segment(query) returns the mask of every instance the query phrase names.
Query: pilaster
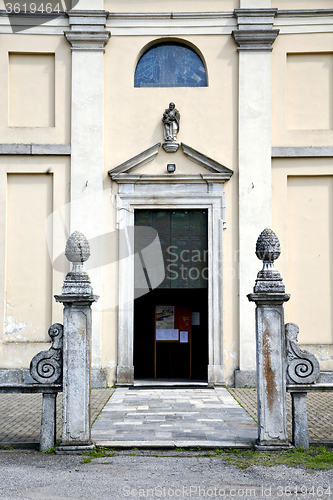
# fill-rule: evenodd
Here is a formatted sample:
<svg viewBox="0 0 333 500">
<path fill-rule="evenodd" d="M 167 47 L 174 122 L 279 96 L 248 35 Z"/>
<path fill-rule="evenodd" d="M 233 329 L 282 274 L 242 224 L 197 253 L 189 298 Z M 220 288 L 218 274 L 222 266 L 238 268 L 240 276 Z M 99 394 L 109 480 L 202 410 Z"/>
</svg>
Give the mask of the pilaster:
<svg viewBox="0 0 333 500">
<path fill-rule="evenodd" d="M 74 9 L 68 12 L 70 29 L 64 33 L 71 46 L 72 54 L 72 81 L 71 114 L 72 123 L 71 134 L 71 207 L 70 212 L 71 232 L 77 230 L 83 232 L 89 240 L 93 238 L 100 238 L 100 243 L 94 252 L 94 268 L 89 271 L 91 280 L 98 295 L 102 296 L 102 247 L 103 225 L 103 198 L 104 140 L 104 80 L 103 57 L 106 45 L 110 37 L 110 32 L 105 30 L 107 12 L 103 10 L 90 10 L 85 10 Z M 101 369 L 102 313 L 99 306 L 94 303 L 93 308 L 92 357 L 92 368 Z M 99 7 L 101 2 L 94 2 L 94 7 Z"/>
<path fill-rule="evenodd" d="M 272 45 L 278 34 L 278 30 L 273 29 L 274 17 L 278 9 L 267 8 L 268 2 L 251 1 L 246 3 L 242 2 L 241 7 L 251 4 L 251 8 L 236 9 L 234 13 L 238 22 L 238 29 L 233 32 L 234 40 L 238 46 L 239 58 L 238 148 L 239 154 L 238 161 L 239 165 L 239 282 L 240 370 L 250 371 L 255 369 L 255 331 L 253 322 L 248 320 L 252 315 L 251 306 L 245 297 L 251 285 L 257 266 L 255 255 L 247 250 L 255 247 L 256 235 L 260 232 L 262 227 L 270 227 L 271 223 L 271 55 Z"/>
</svg>

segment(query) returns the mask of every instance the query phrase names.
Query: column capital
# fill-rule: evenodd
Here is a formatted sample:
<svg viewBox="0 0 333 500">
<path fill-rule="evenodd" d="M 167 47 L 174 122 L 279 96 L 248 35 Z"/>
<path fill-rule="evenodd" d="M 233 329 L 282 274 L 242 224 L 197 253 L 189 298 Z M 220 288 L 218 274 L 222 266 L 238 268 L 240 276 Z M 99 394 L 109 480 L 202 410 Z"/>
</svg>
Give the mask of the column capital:
<svg viewBox="0 0 333 500">
<path fill-rule="evenodd" d="M 238 25 L 238 30 L 234 30 L 232 34 L 236 43 L 238 46 L 238 51 L 249 50 L 272 51 L 272 45 L 279 33 L 279 29 L 273 29 L 274 18 L 278 10 L 275 8 L 262 8 L 264 9 L 255 8 L 251 9 L 248 8 L 244 9 L 235 9 L 234 14 L 237 19 Z"/>
<path fill-rule="evenodd" d="M 64 34 L 67 40 L 72 45 L 72 51 L 100 51 L 105 52 L 105 46 L 108 42 L 111 35 L 110 31 L 105 30 L 108 13 L 109 12 L 101 10 L 91 11 L 71 10 L 67 12 L 69 19 L 70 31 L 65 31 Z"/>
<path fill-rule="evenodd" d="M 262 292 L 258 293 L 252 293 L 247 295 L 249 302 L 255 302 L 257 306 L 263 307 L 265 306 L 269 306 L 273 307 L 281 305 L 286 302 L 290 299 L 290 294 L 274 292 L 268 293 L 270 292 L 265 293 Z"/>
</svg>

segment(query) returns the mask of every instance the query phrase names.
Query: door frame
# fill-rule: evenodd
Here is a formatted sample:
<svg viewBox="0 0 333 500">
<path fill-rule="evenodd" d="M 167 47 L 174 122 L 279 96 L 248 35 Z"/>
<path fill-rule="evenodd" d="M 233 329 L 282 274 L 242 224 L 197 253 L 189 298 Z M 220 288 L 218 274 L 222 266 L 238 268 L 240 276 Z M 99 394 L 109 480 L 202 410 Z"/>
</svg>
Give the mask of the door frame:
<svg viewBox="0 0 333 500">
<path fill-rule="evenodd" d="M 223 231 L 225 225 L 225 196 L 223 188 L 225 179 L 223 175 L 213 174 L 169 175 L 171 174 L 151 175 L 122 174 L 121 178 L 115 179 L 119 186 L 119 190 L 116 196 L 117 228 L 126 232 L 127 228 L 134 228 L 134 211 L 142 209 L 162 210 L 191 209 L 204 209 L 208 211 L 208 385 L 221 385 L 225 383 L 224 372 L 223 349 Z M 128 255 L 130 256 L 119 260 L 118 352 L 117 377 L 117 385 L 134 385 L 134 377 L 133 355 L 134 347 L 134 257 L 133 253 L 134 245 L 133 237 L 134 231 L 129 231 L 127 239 L 119 238 L 119 255 Z"/>
</svg>

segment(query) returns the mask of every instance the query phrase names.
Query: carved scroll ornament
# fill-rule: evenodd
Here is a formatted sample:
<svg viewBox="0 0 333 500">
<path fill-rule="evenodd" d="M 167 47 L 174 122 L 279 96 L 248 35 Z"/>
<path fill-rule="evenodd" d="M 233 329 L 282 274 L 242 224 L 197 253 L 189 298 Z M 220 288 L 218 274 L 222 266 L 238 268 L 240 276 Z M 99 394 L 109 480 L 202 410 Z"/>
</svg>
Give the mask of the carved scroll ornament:
<svg viewBox="0 0 333 500">
<path fill-rule="evenodd" d="M 314 355 L 306 351 L 301 350 L 297 344 L 299 329 L 297 325 L 293 323 L 288 323 L 285 325 L 287 348 L 287 372 L 289 383 L 304 384 L 311 384 L 316 382 L 319 378 L 320 372 L 319 362 Z"/>
<path fill-rule="evenodd" d="M 30 373 L 34 380 L 40 383 L 46 383 L 51 384 L 56 382 L 60 383 L 62 378 L 62 361 L 63 325 L 56 323 L 49 328 L 48 333 L 52 340 L 52 347 L 47 351 L 42 351 L 35 355 L 31 361 L 30 366 Z"/>
</svg>

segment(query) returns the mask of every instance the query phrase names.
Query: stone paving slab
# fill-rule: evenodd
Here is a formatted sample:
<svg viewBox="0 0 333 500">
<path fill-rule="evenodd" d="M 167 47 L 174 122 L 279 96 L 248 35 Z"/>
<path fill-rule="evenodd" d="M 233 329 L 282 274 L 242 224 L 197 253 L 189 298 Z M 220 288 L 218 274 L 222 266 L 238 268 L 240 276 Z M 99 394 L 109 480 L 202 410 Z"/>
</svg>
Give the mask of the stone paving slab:
<svg viewBox="0 0 333 500">
<path fill-rule="evenodd" d="M 210 389 L 206 388 L 169 389 L 143 388 L 138 389 L 134 388 L 118 388 L 105 406 L 92 428 L 92 438 L 95 443 L 100 446 L 132 448 L 131 447 L 147 448 L 182 447 L 190 448 L 201 447 L 250 447 L 257 437 L 257 424 L 237 402 L 225 388 Z"/>
</svg>

